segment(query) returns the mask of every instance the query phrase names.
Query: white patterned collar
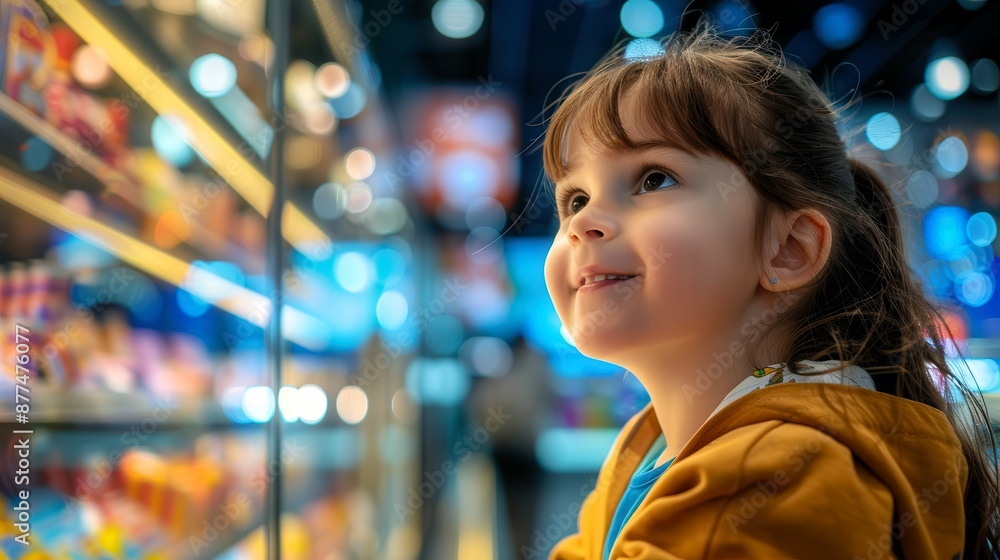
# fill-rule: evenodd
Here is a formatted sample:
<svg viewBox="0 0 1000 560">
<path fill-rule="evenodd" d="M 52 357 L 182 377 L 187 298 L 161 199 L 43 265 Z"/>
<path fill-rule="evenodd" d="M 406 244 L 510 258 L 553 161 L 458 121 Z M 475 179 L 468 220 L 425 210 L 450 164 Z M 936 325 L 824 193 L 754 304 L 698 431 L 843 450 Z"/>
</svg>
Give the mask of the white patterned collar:
<svg viewBox="0 0 1000 560">
<path fill-rule="evenodd" d="M 858 366 L 851 365 L 839 371 L 806 375 L 800 375 L 789 371 L 782 362 L 756 370 L 747 378 L 735 387 L 721 402 L 709 417 L 713 416 L 729 404 L 752 391 L 769 386 L 784 383 L 829 383 L 855 386 L 875 390 L 875 385 L 869 373 Z M 827 371 L 841 365 L 838 360 L 815 361 L 806 360 L 798 362 L 797 372 L 816 372 Z"/>
</svg>

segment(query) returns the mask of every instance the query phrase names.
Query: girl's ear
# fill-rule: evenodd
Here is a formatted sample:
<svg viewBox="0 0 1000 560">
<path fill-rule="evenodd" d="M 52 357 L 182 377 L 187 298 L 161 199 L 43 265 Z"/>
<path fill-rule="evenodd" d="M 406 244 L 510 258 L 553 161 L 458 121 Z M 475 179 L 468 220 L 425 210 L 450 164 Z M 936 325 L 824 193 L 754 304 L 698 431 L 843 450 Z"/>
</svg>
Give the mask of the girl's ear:
<svg viewBox="0 0 1000 560">
<path fill-rule="evenodd" d="M 811 209 L 803 209 L 790 214 L 787 219 L 781 222 L 775 237 L 771 239 L 771 246 L 778 245 L 766 269 L 771 273 L 761 278 L 764 287 L 772 291 L 785 291 L 798 288 L 806 284 L 814 278 L 824 266 L 830 254 L 832 240 L 830 222 L 818 211 Z"/>
</svg>

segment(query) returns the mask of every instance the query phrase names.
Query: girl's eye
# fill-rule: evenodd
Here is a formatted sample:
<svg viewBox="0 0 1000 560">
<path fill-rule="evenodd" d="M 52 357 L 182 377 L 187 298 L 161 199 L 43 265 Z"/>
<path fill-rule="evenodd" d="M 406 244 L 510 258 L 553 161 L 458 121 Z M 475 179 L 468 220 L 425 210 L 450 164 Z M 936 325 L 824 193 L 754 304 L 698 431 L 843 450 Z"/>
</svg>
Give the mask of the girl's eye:
<svg viewBox="0 0 1000 560">
<path fill-rule="evenodd" d="M 671 186 L 678 183 L 670 174 L 655 168 L 643 168 L 641 177 L 638 181 L 641 192 L 646 192 L 658 190 L 664 186 Z"/>
<path fill-rule="evenodd" d="M 638 194 L 655 191 L 677 185 L 678 181 L 670 171 L 662 170 L 659 166 L 652 164 L 641 165 L 639 172 L 633 179 L 633 183 L 638 185 L 639 189 Z M 575 189 L 569 189 L 558 192 L 557 211 L 561 216 L 564 211 L 566 216 L 570 216 L 580 211 L 586 204 L 589 199 L 584 193 Z"/>
<path fill-rule="evenodd" d="M 572 215 L 580 211 L 586 204 L 587 197 L 577 190 L 565 190 L 559 192 L 557 203 L 557 212 L 561 215 L 565 209 L 567 215 Z"/>
</svg>

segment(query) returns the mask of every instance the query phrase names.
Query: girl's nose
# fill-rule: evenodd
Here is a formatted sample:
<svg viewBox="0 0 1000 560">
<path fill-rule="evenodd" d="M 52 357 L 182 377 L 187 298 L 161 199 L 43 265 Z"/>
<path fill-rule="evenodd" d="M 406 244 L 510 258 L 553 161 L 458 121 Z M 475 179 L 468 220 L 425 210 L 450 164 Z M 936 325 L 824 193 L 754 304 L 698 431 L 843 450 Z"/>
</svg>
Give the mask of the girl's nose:
<svg viewBox="0 0 1000 560">
<path fill-rule="evenodd" d="M 617 220 L 610 214 L 595 207 L 592 201 L 579 212 L 570 218 L 571 222 L 568 229 L 569 238 L 571 243 L 575 244 L 581 241 L 592 241 L 609 238 L 615 235 L 618 230 Z"/>
</svg>

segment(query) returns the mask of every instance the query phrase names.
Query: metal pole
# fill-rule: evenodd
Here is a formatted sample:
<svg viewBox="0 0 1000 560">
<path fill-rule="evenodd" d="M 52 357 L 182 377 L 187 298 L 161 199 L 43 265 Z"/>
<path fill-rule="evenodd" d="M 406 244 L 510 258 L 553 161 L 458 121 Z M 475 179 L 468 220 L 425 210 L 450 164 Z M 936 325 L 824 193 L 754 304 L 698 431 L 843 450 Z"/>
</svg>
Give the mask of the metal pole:
<svg viewBox="0 0 1000 560">
<path fill-rule="evenodd" d="M 272 474 L 268 488 L 266 540 L 269 560 L 280 560 L 282 491 L 281 438 L 282 418 L 277 400 L 281 386 L 284 351 L 282 335 L 281 314 L 283 299 L 284 241 L 282 235 L 282 211 L 285 205 L 284 145 L 285 141 L 284 116 L 285 101 L 284 94 L 284 83 L 289 56 L 290 8 L 288 0 L 268 0 L 268 28 L 275 50 L 269 83 L 269 98 L 270 123 L 275 123 L 269 161 L 269 175 L 274 188 L 272 201 L 267 215 L 267 264 L 269 275 L 271 311 L 265 339 L 266 357 L 270 367 L 271 386 L 275 399 L 275 411 L 269 423 L 268 452 L 268 473 Z"/>
</svg>

